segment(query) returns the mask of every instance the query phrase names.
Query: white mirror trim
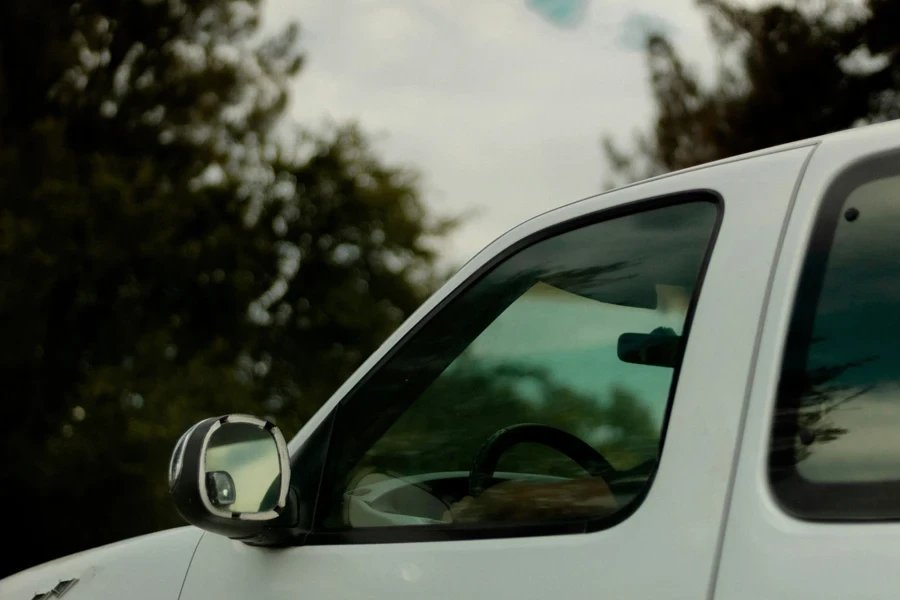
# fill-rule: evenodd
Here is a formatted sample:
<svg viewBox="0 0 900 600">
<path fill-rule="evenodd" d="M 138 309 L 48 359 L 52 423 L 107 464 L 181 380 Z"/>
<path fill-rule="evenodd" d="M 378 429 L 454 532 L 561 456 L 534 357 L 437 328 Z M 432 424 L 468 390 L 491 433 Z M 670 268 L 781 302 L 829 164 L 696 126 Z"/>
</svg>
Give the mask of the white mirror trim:
<svg viewBox="0 0 900 600">
<path fill-rule="evenodd" d="M 199 487 L 201 499 L 206 510 L 216 516 L 229 519 L 252 521 L 262 521 L 273 520 L 279 517 L 286 504 L 290 481 L 290 464 L 286 441 L 277 426 L 263 419 L 249 415 L 239 414 L 232 414 L 223 417 L 215 422 L 206 433 L 202 443 L 199 460 Z M 245 423 L 257 426 L 261 429 L 268 431 L 272 435 L 277 448 L 281 481 L 279 496 L 276 507 L 269 511 L 256 513 L 235 513 L 229 510 L 216 507 L 210 502 L 206 482 L 206 453 L 212 434 L 225 423 Z"/>
</svg>

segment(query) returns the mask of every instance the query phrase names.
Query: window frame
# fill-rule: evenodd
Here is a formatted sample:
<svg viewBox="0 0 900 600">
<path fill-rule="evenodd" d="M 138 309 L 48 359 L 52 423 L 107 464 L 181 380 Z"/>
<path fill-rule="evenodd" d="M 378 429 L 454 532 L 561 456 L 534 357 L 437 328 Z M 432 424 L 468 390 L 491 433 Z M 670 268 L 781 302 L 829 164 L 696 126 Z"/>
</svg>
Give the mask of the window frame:
<svg viewBox="0 0 900 600">
<path fill-rule="evenodd" d="M 848 198 L 859 187 L 882 179 L 900 176 L 900 151 L 892 150 L 861 158 L 851 163 L 835 175 L 826 189 L 818 206 L 813 227 L 804 252 L 802 267 L 792 302 L 788 329 L 785 336 L 772 417 L 768 427 L 766 477 L 770 491 L 776 503 L 784 512 L 801 521 L 836 523 L 880 522 L 900 520 L 900 480 L 880 482 L 817 482 L 806 479 L 796 467 L 794 444 L 776 451 L 776 441 L 796 438 L 798 428 L 796 418 L 778 417 L 786 411 L 796 411 L 800 404 L 800 396 L 792 389 L 805 370 L 814 331 L 816 317 L 835 234 Z M 880 515 L 864 514 L 874 508 L 883 511 Z"/>
<path fill-rule="evenodd" d="M 698 270 L 696 282 L 684 321 L 679 359 L 671 379 L 660 435 L 660 457 L 664 448 L 670 418 L 687 343 L 711 258 L 717 243 L 725 212 L 725 202 L 720 192 L 707 188 L 695 188 L 627 202 L 574 217 L 549 226 L 512 243 L 492 257 L 466 280 L 454 289 L 417 323 L 355 384 L 340 401 L 329 418 L 332 424 L 324 454 L 320 477 L 311 518 L 312 528 L 303 541 L 303 545 L 326 545 L 447 541 L 541 536 L 592 532 L 612 527 L 625 520 L 639 508 L 654 483 L 657 469 L 652 472 L 647 484 L 629 505 L 608 516 L 568 521 L 519 521 L 508 523 L 455 523 L 428 525 L 327 529 L 323 525 L 331 490 L 336 487 L 338 476 L 333 465 L 331 443 L 341 431 L 342 414 L 352 414 L 358 410 L 365 411 L 365 398 L 357 393 L 390 361 L 442 310 L 478 283 L 498 266 L 530 246 L 584 227 L 636 214 L 689 203 L 706 202 L 714 206 L 716 215 Z"/>
</svg>

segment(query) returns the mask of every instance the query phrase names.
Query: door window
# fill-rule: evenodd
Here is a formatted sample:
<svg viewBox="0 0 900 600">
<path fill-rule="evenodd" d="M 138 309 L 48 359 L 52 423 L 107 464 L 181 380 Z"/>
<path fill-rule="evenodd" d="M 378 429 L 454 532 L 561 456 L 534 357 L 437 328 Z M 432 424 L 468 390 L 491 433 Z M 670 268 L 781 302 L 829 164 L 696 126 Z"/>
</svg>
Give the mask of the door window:
<svg viewBox="0 0 900 600">
<path fill-rule="evenodd" d="M 781 378 L 770 456 L 770 478 L 775 494 L 786 508 L 801 517 L 815 519 L 883 519 L 900 517 L 900 346 L 897 335 L 900 328 L 900 181 L 896 155 L 858 165 L 839 178 L 825 198 L 808 251 L 794 307 Z"/>
<path fill-rule="evenodd" d="M 692 194 L 663 205 L 572 228 L 535 241 L 496 265 L 436 313 L 345 400 L 336 417 L 319 515 L 325 530 L 394 526 L 430 526 L 439 530 L 621 518 L 646 492 L 661 452 L 664 430 L 702 272 L 718 220 L 718 205 L 712 195 Z"/>
</svg>

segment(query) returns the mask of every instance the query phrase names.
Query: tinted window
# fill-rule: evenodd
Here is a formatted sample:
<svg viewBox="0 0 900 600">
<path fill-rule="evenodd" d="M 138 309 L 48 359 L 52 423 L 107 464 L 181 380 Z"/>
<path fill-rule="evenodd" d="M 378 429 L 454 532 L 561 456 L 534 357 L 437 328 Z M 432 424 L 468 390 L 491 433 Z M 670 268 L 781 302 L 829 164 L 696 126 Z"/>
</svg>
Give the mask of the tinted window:
<svg viewBox="0 0 900 600">
<path fill-rule="evenodd" d="M 896 159 L 883 159 L 857 167 L 841 177 L 826 197 L 808 253 L 793 314 L 780 387 L 771 458 L 771 477 L 775 492 L 788 508 L 802 517 L 822 519 L 875 519 L 900 517 L 900 346 L 897 334 L 900 330 L 900 175 L 896 175 Z"/>
<path fill-rule="evenodd" d="M 501 262 L 439 312 L 347 400 L 346 408 L 338 413 L 327 469 L 325 528 L 425 525 L 445 527 L 513 522 L 569 521 L 611 516 L 632 504 L 647 486 L 659 456 L 667 412 L 687 334 L 686 325 L 717 218 L 717 206 L 704 195 L 692 201 L 623 216 L 571 230 L 537 242 Z"/>
</svg>

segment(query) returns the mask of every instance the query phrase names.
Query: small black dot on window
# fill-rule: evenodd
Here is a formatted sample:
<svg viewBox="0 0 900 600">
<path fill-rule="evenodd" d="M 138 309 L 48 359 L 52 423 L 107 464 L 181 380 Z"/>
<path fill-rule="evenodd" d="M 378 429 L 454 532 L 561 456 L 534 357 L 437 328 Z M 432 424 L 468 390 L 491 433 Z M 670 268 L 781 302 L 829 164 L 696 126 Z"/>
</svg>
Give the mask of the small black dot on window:
<svg viewBox="0 0 900 600">
<path fill-rule="evenodd" d="M 859 210 L 855 208 L 851 207 L 845 211 L 844 216 L 848 222 L 852 222 L 856 220 L 859 216 Z"/>
<path fill-rule="evenodd" d="M 799 432 L 799 437 L 801 442 L 806 446 L 811 445 L 815 440 L 816 436 L 814 432 L 806 428 L 801 428 Z"/>
</svg>

